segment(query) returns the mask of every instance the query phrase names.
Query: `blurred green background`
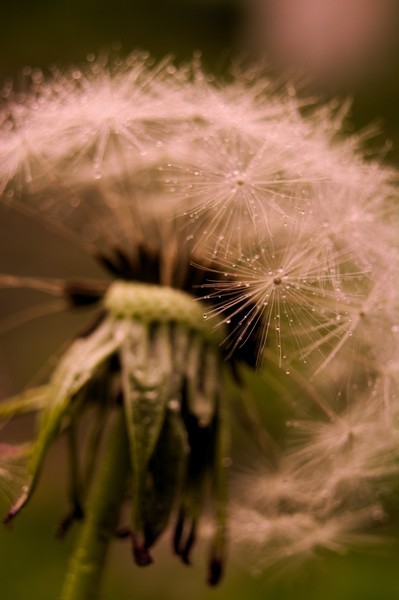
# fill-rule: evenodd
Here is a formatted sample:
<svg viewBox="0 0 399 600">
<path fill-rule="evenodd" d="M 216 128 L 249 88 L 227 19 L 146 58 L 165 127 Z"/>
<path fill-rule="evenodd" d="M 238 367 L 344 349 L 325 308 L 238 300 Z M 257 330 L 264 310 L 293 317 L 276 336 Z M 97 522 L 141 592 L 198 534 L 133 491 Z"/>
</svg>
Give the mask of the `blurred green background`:
<svg viewBox="0 0 399 600">
<path fill-rule="evenodd" d="M 190 59 L 194 50 L 201 49 L 205 66 L 216 74 L 225 73 L 233 59 L 258 60 L 261 52 L 253 50 L 253 31 L 255 0 L 64 0 L 17 0 L 12 3 L 1 3 L 0 82 L 12 77 L 18 82 L 23 66 L 30 65 L 46 68 L 49 64 L 67 65 L 72 62 L 82 63 L 88 53 L 108 52 L 113 48 L 124 55 L 137 48 L 148 50 L 157 58 L 171 53 L 178 60 Z M 246 600 L 266 599 L 279 600 L 396 600 L 399 596 L 399 527 L 393 522 L 388 526 L 393 542 L 366 555 L 325 556 L 308 566 L 275 578 L 268 573 L 257 577 L 235 562 L 229 565 L 225 581 L 217 590 L 208 590 L 204 583 L 204 552 L 196 551 L 194 567 L 186 568 L 170 557 L 167 539 L 156 552 L 157 564 L 150 569 L 139 570 L 131 564 L 129 553 L 123 542 L 115 543 L 106 577 L 104 600 L 181 600 L 185 599 Z M 63 543 L 52 538 L 52 531 L 65 507 L 65 482 L 60 471 L 64 449 L 60 442 L 51 454 L 39 489 L 32 503 L 10 529 L 0 529 L 0 598 L 6 600 L 51 600 L 57 597 L 75 532 Z M 62 277 L 103 275 L 95 264 L 66 241 L 58 238 L 43 226 L 0 206 L 0 273 Z M 10 394 L 26 385 L 46 363 L 50 369 L 49 357 L 55 357 L 59 346 L 88 321 L 88 314 L 49 316 L 0 335 L 0 397 Z M 397 163 L 399 155 L 399 55 L 393 43 L 391 53 L 380 73 L 345 86 L 314 82 L 309 87 L 327 95 L 350 96 L 354 98 L 348 129 L 356 130 L 371 122 L 379 122 L 379 146 L 387 138 L 392 140 L 393 146 L 385 159 Z M 0 329 L 7 329 L 9 316 L 42 300 L 37 293 L 0 290 Z M 19 427 L 0 431 L 1 440 L 22 436 L 33 425 L 26 418 Z M 270 61 L 271 68 L 276 72 L 281 67 Z"/>
</svg>

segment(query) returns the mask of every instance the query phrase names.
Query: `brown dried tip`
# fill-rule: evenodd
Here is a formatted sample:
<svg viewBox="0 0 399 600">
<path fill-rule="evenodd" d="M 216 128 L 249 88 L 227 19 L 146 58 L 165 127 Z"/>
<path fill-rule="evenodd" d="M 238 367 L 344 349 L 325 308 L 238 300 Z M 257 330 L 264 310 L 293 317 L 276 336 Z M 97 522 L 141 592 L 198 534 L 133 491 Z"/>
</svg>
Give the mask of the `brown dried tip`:
<svg viewBox="0 0 399 600">
<path fill-rule="evenodd" d="M 193 524 L 184 545 L 181 549 L 179 553 L 184 564 L 189 565 L 190 563 L 190 559 L 191 551 L 195 543 L 196 539 L 196 529 L 194 524 Z"/>
<path fill-rule="evenodd" d="M 176 526 L 173 540 L 174 552 L 182 559 L 183 563 L 188 565 L 191 564 L 190 558 L 192 549 L 196 541 L 196 522 L 193 520 L 190 526 L 187 537 L 183 540 L 184 533 L 187 526 L 183 512 L 181 512 Z"/>
<path fill-rule="evenodd" d="M 154 562 L 152 557 L 148 550 L 143 543 L 140 543 L 135 535 L 131 533 L 132 548 L 134 559 L 137 566 L 144 567 L 149 565 Z"/>
<path fill-rule="evenodd" d="M 21 495 L 11 508 L 3 520 L 3 524 L 7 525 L 10 523 L 26 504 L 28 502 L 32 487 L 25 486 L 22 491 Z"/>
<path fill-rule="evenodd" d="M 12 522 L 18 511 L 15 509 L 11 508 L 7 514 L 3 519 L 3 523 L 6 525 L 8 525 Z"/>
<path fill-rule="evenodd" d="M 177 523 L 175 528 L 173 540 L 173 548 L 176 555 L 180 555 L 181 539 L 183 534 L 184 522 L 184 516 L 182 512 L 180 512 Z"/>
<path fill-rule="evenodd" d="M 131 529 L 128 527 L 119 527 L 115 532 L 115 537 L 119 539 L 125 539 L 131 536 Z"/>
<path fill-rule="evenodd" d="M 208 573 L 208 577 L 207 581 L 208 585 L 213 586 L 217 585 L 220 581 L 222 577 L 223 573 L 223 564 L 221 558 L 212 558 L 210 561 Z"/>
<path fill-rule="evenodd" d="M 76 504 L 62 519 L 55 531 L 55 537 L 59 539 L 63 539 L 69 530 L 73 523 L 77 520 L 82 520 L 84 517 L 84 513 L 83 509 L 80 504 Z"/>
</svg>

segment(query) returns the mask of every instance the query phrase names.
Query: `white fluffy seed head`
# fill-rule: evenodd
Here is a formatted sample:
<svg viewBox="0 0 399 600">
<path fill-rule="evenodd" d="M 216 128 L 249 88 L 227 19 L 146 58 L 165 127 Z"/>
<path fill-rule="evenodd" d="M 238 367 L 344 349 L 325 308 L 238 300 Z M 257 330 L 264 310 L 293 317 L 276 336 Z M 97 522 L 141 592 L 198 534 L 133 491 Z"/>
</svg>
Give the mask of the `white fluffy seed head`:
<svg viewBox="0 0 399 600">
<path fill-rule="evenodd" d="M 287 427 L 276 471 L 252 472 L 240 483 L 245 492 L 232 524 L 232 539 L 256 550 L 255 565 L 309 555 L 318 547 L 340 550 L 357 538 L 357 529 L 383 518 L 376 496 L 397 471 L 398 425 L 398 229 L 396 175 L 375 160 L 362 158 L 360 136 L 342 140 L 342 111 L 334 105 L 318 108 L 298 99 L 290 86 L 279 90 L 269 81 L 242 73 L 229 83 L 218 85 L 195 64 L 177 68 L 168 60 L 156 66 L 146 54 L 138 54 L 114 63 L 91 57 L 87 66 L 45 76 L 35 69 L 25 72 L 31 88 L 22 94 L 6 85 L 0 120 L 0 200 L 36 215 L 95 254 L 109 255 L 117 248 L 132 262 L 144 241 L 151 250 L 188 254 L 193 263 L 209 272 L 202 292 L 212 306 L 204 316 L 232 327 L 226 344 L 232 350 L 243 347 L 254 333 L 259 343 L 259 363 L 265 369 L 271 364 L 282 366 L 280 386 L 290 401 L 295 426 Z"/>
</svg>

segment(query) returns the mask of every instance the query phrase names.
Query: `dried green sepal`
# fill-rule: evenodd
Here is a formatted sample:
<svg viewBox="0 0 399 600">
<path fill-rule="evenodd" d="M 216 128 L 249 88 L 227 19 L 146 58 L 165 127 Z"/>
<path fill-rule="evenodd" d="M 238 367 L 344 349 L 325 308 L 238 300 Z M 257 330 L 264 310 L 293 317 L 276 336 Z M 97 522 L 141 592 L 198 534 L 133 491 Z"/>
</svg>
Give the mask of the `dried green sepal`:
<svg viewBox="0 0 399 600">
<path fill-rule="evenodd" d="M 188 453 L 187 436 L 179 415 L 175 410 L 167 409 L 165 418 L 156 449 L 149 465 L 143 513 L 145 540 L 145 548 L 150 548 L 166 528 L 180 492 Z"/>
<path fill-rule="evenodd" d="M 211 422 L 215 414 L 219 384 L 218 381 L 218 371 L 220 366 L 216 349 L 203 344 L 199 338 L 191 343 L 186 361 L 187 367 L 187 371 L 186 375 L 187 379 L 186 389 L 188 409 L 190 413 L 196 417 L 201 427 L 207 427 Z"/>
<path fill-rule="evenodd" d="M 32 448 L 30 443 L 17 444 L 0 443 L 0 510 L 5 511 L 15 499 L 19 493 L 26 480 L 26 476 L 27 466 Z"/>
<path fill-rule="evenodd" d="M 52 391 L 50 385 L 44 385 L 30 389 L 10 398 L 0 401 L 0 421 L 4 421 L 16 416 L 18 416 L 42 410 L 48 404 Z"/>
<path fill-rule="evenodd" d="M 231 462 L 230 455 L 230 428 L 228 422 L 228 413 L 226 409 L 223 395 L 220 402 L 218 415 L 215 453 L 215 457 L 213 467 L 213 476 L 212 485 L 215 522 L 215 530 L 212 542 L 209 562 L 208 583 L 211 585 L 216 585 L 222 576 L 225 562 L 228 512 L 228 483 L 227 478 L 228 472 Z"/>
<path fill-rule="evenodd" d="M 36 486 L 43 462 L 50 445 L 61 430 L 62 422 L 70 410 L 75 397 L 94 375 L 100 364 L 113 353 L 121 342 L 124 332 L 123 322 L 116 324 L 110 320 L 105 320 L 91 336 L 76 340 L 65 354 L 54 373 L 49 385 L 52 393 L 45 408 L 40 414 L 39 430 L 34 444 L 29 467 L 29 477 L 17 501 L 12 507 L 5 518 L 5 522 L 10 522 L 29 500 Z"/>
<path fill-rule="evenodd" d="M 123 398 L 130 449 L 131 466 L 133 477 L 132 502 L 132 533 L 133 547 L 136 560 L 139 564 L 144 564 L 151 560 L 144 551 L 145 545 L 143 510 L 148 465 L 154 451 L 163 424 L 168 396 L 168 380 L 172 371 L 170 360 L 170 346 L 167 339 L 167 332 L 164 327 L 157 327 L 152 336 L 147 326 L 136 320 L 132 320 L 129 331 L 120 350 Z"/>
</svg>

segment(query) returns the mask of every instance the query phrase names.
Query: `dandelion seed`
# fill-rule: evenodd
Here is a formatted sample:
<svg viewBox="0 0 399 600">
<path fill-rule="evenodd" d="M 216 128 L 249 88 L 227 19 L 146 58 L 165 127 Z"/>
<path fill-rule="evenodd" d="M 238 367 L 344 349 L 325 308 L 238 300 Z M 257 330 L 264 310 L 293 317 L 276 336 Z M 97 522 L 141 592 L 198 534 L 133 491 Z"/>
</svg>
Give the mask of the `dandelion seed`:
<svg viewBox="0 0 399 600">
<path fill-rule="evenodd" d="M 212 291 L 210 296 L 218 306 L 212 312 L 230 320 L 244 313 L 245 320 L 238 323 L 229 342 L 233 348 L 237 342 L 234 333 L 241 332 L 241 339 L 245 341 L 250 335 L 254 328 L 260 331 L 259 352 L 261 358 L 266 350 L 276 350 L 280 367 L 288 356 L 306 358 L 310 347 L 322 353 L 328 351 L 323 346 L 326 340 L 332 340 L 338 344 L 340 339 L 336 332 L 341 313 L 346 305 L 345 298 L 338 285 L 338 278 L 325 269 L 319 258 L 324 249 L 319 243 L 318 252 L 313 246 L 313 241 L 300 237 L 293 230 L 291 235 L 287 234 L 285 244 L 281 237 L 269 242 L 267 249 L 260 244 L 257 254 L 242 257 L 235 263 L 233 270 L 228 259 L 218 259 L 214 272 L 218 274 L 226 273 L 222 282 L 216 279 L 203 286 Z"/>
<path fill-rule="evenodd" d="M 248 241 L 256 234 L 262 242 L 267 234 L 271 234 L 269 222 L 279 219 L 285 221 L 292 219 L 302 195 L 300 189 L 311 183 L 297 173 L 299 166 L 284 146 L 274 147 L 272 131 L 266 144 L 260 139 L 247 138 L 235 129 L 196 142 L 193 152 L 189 152 L 190 162 L 176 165 L 169 172 L 174 189 L 178 191 L 186 211 L 198 216 L 196 230 L 198 243 L 208 242 L 213 239 L 217 240 L 215 247 L 216 252 L 221 241 L 228 248 L 236 246 L 238 254 L 248 245 Z"/>
</svg>

